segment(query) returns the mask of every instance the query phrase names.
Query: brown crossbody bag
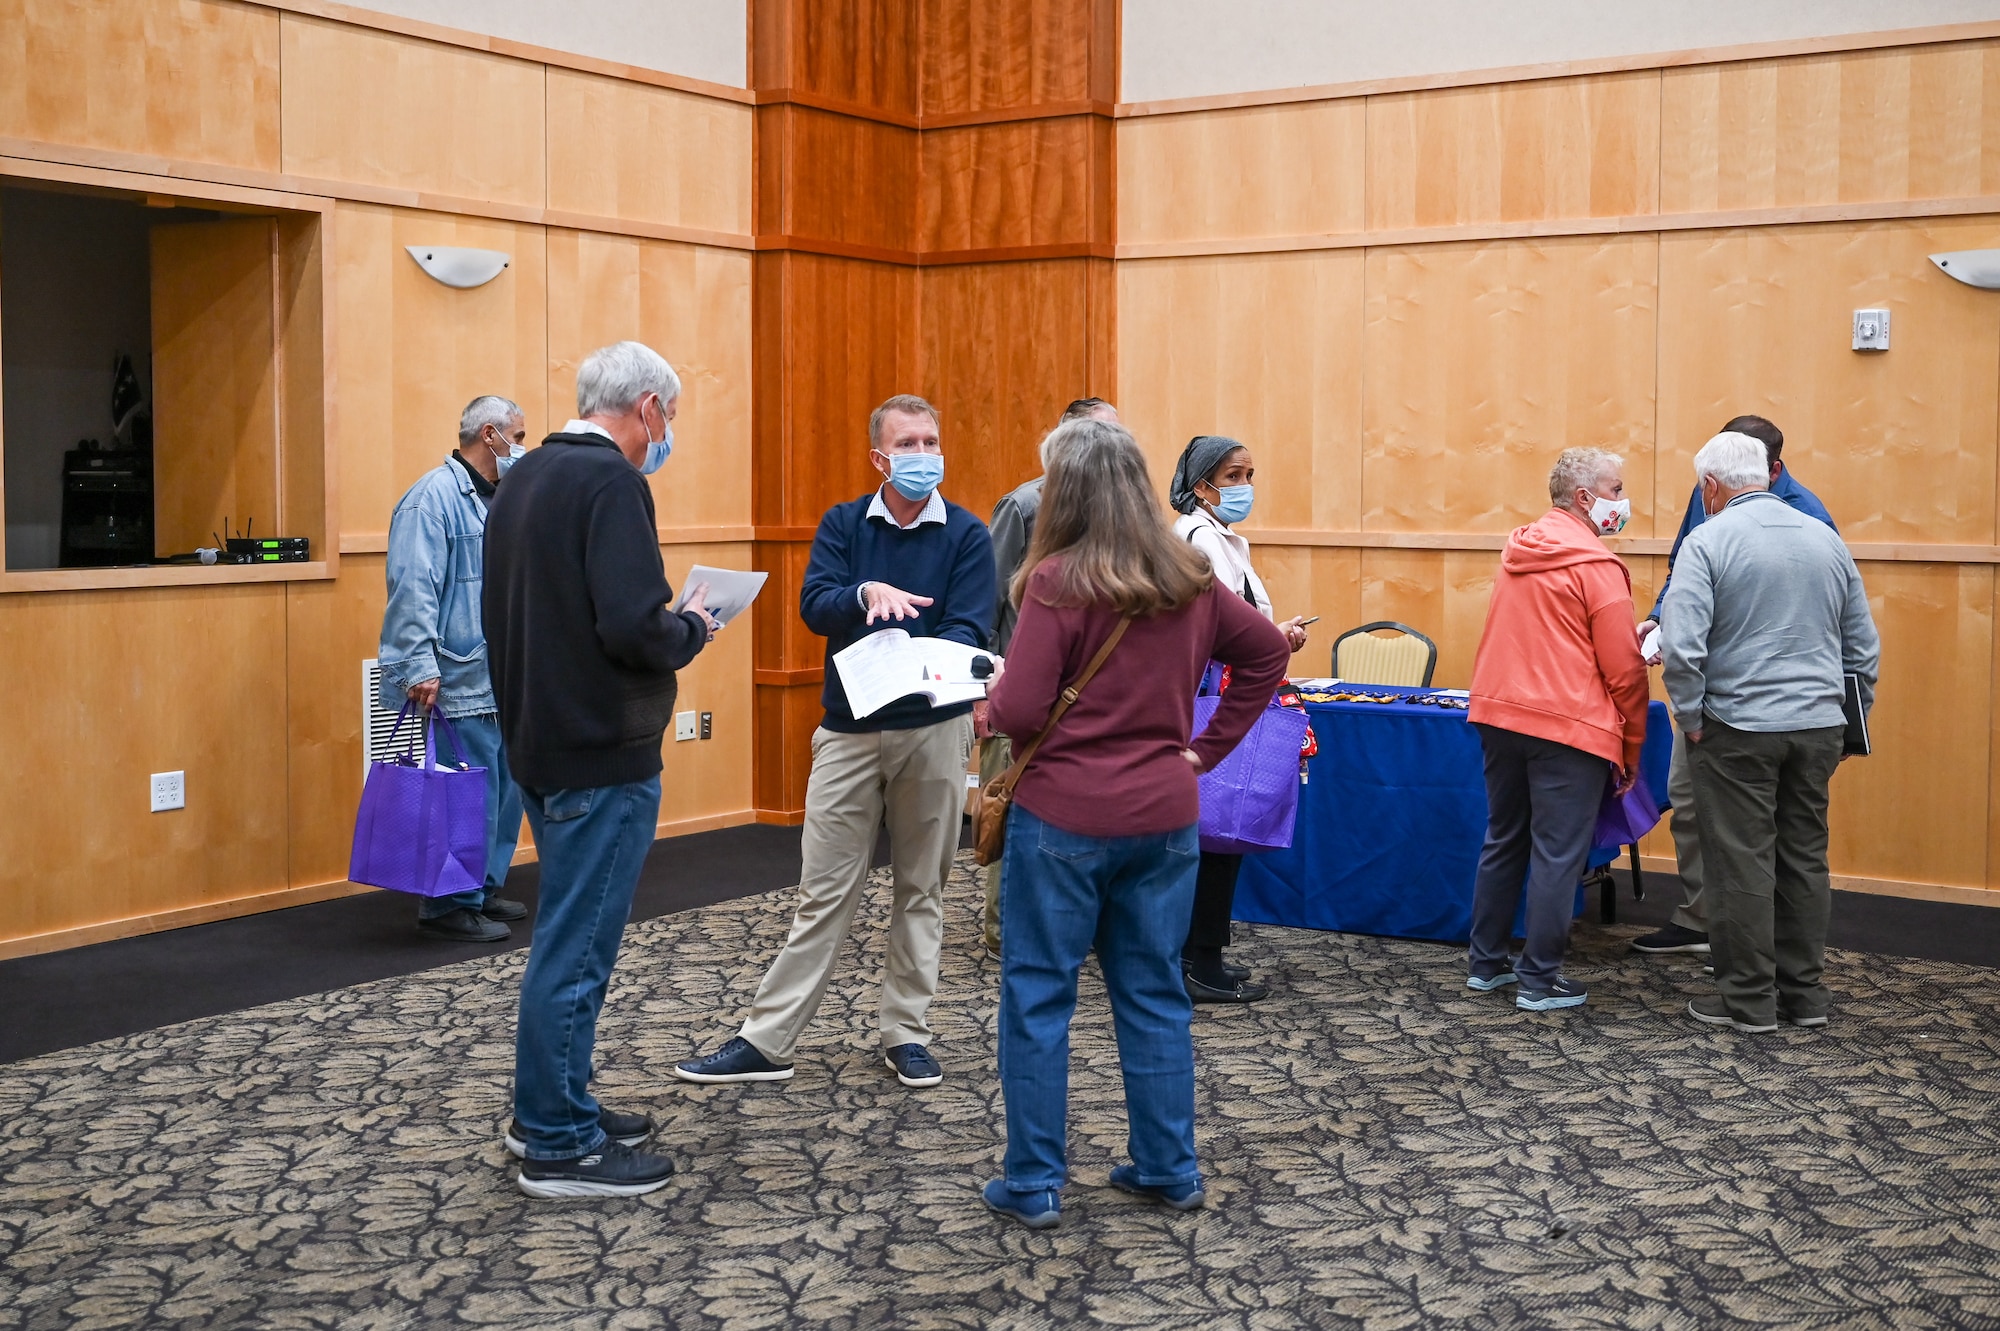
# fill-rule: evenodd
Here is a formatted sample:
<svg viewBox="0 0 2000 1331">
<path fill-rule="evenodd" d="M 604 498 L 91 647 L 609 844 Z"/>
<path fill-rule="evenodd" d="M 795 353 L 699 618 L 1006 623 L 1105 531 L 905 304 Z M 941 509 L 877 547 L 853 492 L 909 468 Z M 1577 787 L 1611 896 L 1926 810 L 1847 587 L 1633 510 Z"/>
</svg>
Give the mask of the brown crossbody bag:
<svg viewBox="0 0 2000 1331">
<path fill-rule="evenodd" d="M 1132 622 L 1129 616 L 1121 620 L 1075 682 L 1063 689 L 1046 725 L 1004 773 L 978 791 L 973 810 L 974 853 L 977 864 L 990 865 L 1000 858 L 1004 848 L 1007 814 L 1011 804 L 1015 785 L 1032 758 L 1107 659 Z"/>
</svg>

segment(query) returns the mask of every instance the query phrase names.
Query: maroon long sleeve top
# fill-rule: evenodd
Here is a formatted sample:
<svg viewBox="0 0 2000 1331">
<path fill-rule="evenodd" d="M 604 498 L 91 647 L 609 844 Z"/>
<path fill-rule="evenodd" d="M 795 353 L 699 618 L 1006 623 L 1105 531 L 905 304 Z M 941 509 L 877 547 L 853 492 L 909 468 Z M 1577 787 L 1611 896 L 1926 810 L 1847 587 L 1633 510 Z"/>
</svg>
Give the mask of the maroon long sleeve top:
<svg viewBox="0 0 2000 1331">
<path fill-rule="evenodd" d="M 1080 836 L 1111 837 L 1158 834 L 1186 826 L 1199 818 L 1197 775 L 1181 753 L 1191 747 L 1207 770 L 1228 754 L 1251 728 L 1283 678 L 1291 655 L 1284 635 L 1249 603 L 1214 586 L 1179 610 L 1137 619 L 1025 770 L 1014 798 L 1037 817 Z M 989 720 L 1021 750 L 1044 728 L 1063 688 L 1078 678 L 1121 618 L 1113 607 L 1056 608 L 1041 599 L 1053 593 L 1057 562 L 1050 560 L 1029 581 L 1001 681 L 991 689 Z M 1232 666 L 1232 681 L 1209 727 L 1191 744 L 1193 702 L 1204 669 L 1211 658 Z"/>
</svg>

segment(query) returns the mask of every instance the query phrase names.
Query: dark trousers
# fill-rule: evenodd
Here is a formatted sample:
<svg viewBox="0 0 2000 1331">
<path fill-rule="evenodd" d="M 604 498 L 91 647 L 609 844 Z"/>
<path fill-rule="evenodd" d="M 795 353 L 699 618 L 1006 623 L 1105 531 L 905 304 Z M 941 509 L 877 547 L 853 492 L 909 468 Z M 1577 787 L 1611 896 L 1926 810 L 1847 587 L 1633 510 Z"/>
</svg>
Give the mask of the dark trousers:
<svg viewBox="0 0 2000 1331">
<path fill-rule="evenodd" d="M 1192 913 L 1185 949 L 1226 948 L 1230 944 L 1234 893 L 1243 858 L 1242 854 L 1219 854 L 1203 851 L 1200 857 L 1195 883 Z"/>
<path fill-rule="evenodd" d="M 1828 870 L 1828 783 L 1841 758 L 1843 727 L 1769 733 L 1741 731 L 1707 717 L 1700 742 L 1688 746 L 1698 808 L 1715 980 L 1728 1011 L 1740 1021 L 1769 1026 L 1782 1014 L 1793 1018 L 1825 1016 L 1830 1000 L 1821 979 L 1831 900 Z"/>
<path fill-rule="evenodd" d="M 1611 766 L 1605 759 L 1557 742 L 1476 723 L 1483 749 L 1489 821 L 1475 882 L 1469 962 L 1473 974 L 1492 975 L 1507 971 L 1513 922 L 1525 884 L 1527 899 L 1524 949 L 1515 970 L 1524 989 L 1546 989 L 1560 974 L 1574 912 L 1575 892 L 1584 870 Z"/>
</svg>

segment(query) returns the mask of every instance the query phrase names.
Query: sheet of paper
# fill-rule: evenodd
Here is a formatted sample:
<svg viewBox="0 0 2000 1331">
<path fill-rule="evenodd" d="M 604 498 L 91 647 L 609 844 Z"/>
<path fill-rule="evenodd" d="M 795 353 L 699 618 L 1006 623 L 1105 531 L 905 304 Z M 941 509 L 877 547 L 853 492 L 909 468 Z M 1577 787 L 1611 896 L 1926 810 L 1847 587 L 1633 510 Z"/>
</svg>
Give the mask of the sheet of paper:
<svg viewBox="0 0 2000 1331">
<path fill-rule="evenodd" d="M 1000 662 L 995 654 L 948 640 L 929 638 L 913 639 L 904 629 L 892 628 L 873 633 L 835 654 L 833 659 L 854 716 L 867 717 L 890 703 L 913 694 L 927 694 L 934 700 L 933 705 L 947 705 L 984 698 L 986 683 L 971 677 L 972 659 L 981 655 Z"/>
<path fill-rule="evenodd" d="M 704 602 L 708 612 L 722 624 L 726 625 L 750 606 L 762 589 L 768 577 L 768 573 L 727 570 L 697 564 L 691 567 L 682 584 L 682 591 L 674 606 L 677 611 L 684 608 L 693 589 L 706 583 L 709 589 Z"/>
<path fill-rule="evenodd" d="M 1642 660 L 1649 664 L 1659 663 L 1661 656 L 1661 626 L 1655 625 L 1646 634 L 1640 642 Z"/>
</svg>

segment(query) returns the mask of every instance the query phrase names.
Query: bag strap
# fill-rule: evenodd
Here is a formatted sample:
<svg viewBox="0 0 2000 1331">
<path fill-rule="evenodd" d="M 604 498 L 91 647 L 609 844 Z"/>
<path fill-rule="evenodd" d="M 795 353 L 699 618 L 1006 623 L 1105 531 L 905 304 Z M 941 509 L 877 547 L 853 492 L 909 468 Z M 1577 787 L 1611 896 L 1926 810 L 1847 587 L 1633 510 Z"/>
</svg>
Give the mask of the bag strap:
<svg viewBox="0 0 2000 1331">
<path fill-rule="evenodd" d="M 1101 668 L 1132 623 L 1132 617 L 1126 615 L 1114 628 L 1098 651 L 1075 682 L 1063 689 L 1046 725 L 1002 776 L 989 785 L 989 793 L 995 795 L 1009 795 L 1025 768 L 1043 743 L 1054 730 L 1068 710 L 1077 700 L 1081 691 Z"/>
<path fill-rule="evenodd" d="M 462 769 L 469 767 L 461 745 L 456 736 L 455 731 L 445 716 L 441 705 L 430 708 L 430 735 L 434 735 L 437 727 L 442 726 Z M 437 752 L 434 739 L 430 739 L 428 746 L 432 756 Z"/>
</svg>

